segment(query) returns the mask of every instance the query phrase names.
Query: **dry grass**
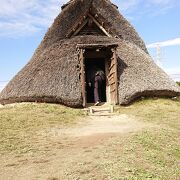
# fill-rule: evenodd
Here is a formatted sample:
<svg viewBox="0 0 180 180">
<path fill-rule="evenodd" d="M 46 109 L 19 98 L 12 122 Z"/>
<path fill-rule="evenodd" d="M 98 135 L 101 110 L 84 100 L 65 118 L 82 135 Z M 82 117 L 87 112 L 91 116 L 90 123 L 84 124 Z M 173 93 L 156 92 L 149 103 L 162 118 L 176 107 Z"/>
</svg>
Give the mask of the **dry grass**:
<svg viewBox="0 0 180 180">
<path fill-rule="evenodd" d="M 58 125 L 58 126 L 69 125 L 76 123 L 77 119 L 81 116 L 83 116 L 83 112 L 79 110 L 65 107 L 64 106 L 49 104 L 40 104 L 24 103 L 26 104 L 8 105 L 3 108 L 0 108 L 0 153 L 10 152 L 21 153 L 25 153 L 31 151 L 38 151 L 39 149 L 33 142 L 35 141 L 37 136 L 39 136 L 37 133 L 42 130 L 48 128 L 54 127 Z"/>
<path fill-rule="evenodd" d="M 166 125 L 168 126 L 176 129 L 179 130 L 180 126 L 180 99 L 170 100 L 172 99 L 150 99 L 152 98 L 148 99 L 141 100 L 129 106 L 125 107 L 117 108 L 117 111 L 121 114 L 127 114 L 135 117 L 140 120 L 147 122 L 152 122 L 157 124 Z"/>
<path fill-rule="evenodd" d="M 42 129 L 51 127 L 68 125 L 76 122 L 78 117 L 83 116 L 83 113 L 79 110 L 73 110 L 62 106 L 42 104 L 35 105 L 29 104 L 21 106 L 9 107 L 0 110 L 0 126 L 1 130 L 0 135 L 0 151 L 5 154 L 17 152 L 26 159 L 30 158 L 29 163 L 33 157 L 25 155 L 29 152 L 39 153 L 40 155 L 35 156 L 36 168 L 41 166 L 37 163 L 42 161 L 45 169 L 43 174 L 38 175 L 52 179 L 97 179 L 101 180 L 107 179 L 116 180 L 120 179 L 129 180 L 153 179 L 162 180 L 175 180 L 180 178 L 180 171 L 179 167 L 180 159 L 180 143 L 179 139 L 180 131 L 180 101 L 176 101 L 165 99 L 147 99 L 126 107 L 117 107 L 118 114 L 126 114 L 134 118 L 140 122 L 150 124 L 149 127 L 137 132 L 130 133 L 113 136 L 103 140 L 102 142 L 87 146 L 81 144 L 79 146 L 78 141 L 69 137 L 64 143 L 64 147 L 60 148 L 61 138 L 55 139 L 55 144 L 53 144 L 52 139 L 47 141 L 39 136 L 39 144 L 36 144 L 36 132 Z M 44 147 L 48 142 L 50 151 L 46 152 Z M 49 159 L 48 153 L 52 155 L 54 151 L 56 155 Z M 17 169 L 27 165 L 22 164 L 16 167 Z M 54 174 L 49 170 L 52 165 Z M 13 158 L 10 164 L 16 164 Z M 88 143 L 89 137 L 86 138 Z M 43 153 L 45 157 L 43 158 Z"/>
<path fill-rule="evenodd" d="M 86 179 L 100 179 L 123 180 L 142 180 L 147 179 L 162 180 L 173 180 L 180 179 L 180 171 L 179 167 L 180 159 L 180 142 L 179 138 L 180 132 L 180 101 L 175 101 L 167 99 L 148 99 L 137 102 L 130 106 L 126 107 L 117 107 L 117 111 L 121 114 L 127 114 L 143 122 L 152 124 L 150 127 L 139 132 L 123 136 L 112 137 L 109 140 L 95 148 L 89 148 L 85 158 L 80 158 L 76 167 L 69 171 L 70 175 L 75 178 Z"/>
<path fill-rule="evenodd" d="M 180 159 L 180 142 L 179 138 L 180 132 L 180 101 L 174 101 L 166 99 L 145 99 L 147 100 L 140 101 L 128 107 L 124 107 L 118 108 L 119 113 L 129 114 L 134 117 L 140 120 L 140 121 L 152 123 L 158 126 L 154 128 L 150 127 L 150 128 L 144 131 L 127 138 L 124 142 L 118 138 L 113 140 L 115 147 L 119 146 L 119 151 L 117 150 L 113 153 L 114 159 L 115 159 L 108 169 L 108 174 L 111 174 L 112 179 L 153 179 L 180 179 L 180 171 L 179 167 Z"/>
</svg>

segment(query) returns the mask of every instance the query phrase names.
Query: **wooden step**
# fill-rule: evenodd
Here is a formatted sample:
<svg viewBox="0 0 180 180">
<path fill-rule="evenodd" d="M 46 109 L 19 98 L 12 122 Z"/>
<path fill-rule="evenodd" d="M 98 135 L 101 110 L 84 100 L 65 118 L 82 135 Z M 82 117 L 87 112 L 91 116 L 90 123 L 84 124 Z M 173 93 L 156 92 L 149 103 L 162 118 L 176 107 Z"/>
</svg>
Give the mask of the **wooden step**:
<svg viewBox="0 0 180 180">
<path fill-rule="evenodd" d="M 92 106 L 88 108 L 88 113 L 91 115 L 109 115 L 113 113 L 114 113 L 114 106 L 112 105 L 108 105 L 110 106 Z"/>
</svg>

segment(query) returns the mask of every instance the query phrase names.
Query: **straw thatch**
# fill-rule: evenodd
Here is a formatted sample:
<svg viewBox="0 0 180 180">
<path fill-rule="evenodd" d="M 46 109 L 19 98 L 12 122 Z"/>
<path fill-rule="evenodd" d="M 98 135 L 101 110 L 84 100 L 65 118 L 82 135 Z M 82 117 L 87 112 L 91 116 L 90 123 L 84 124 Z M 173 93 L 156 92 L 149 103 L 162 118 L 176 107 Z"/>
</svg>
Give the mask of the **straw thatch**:
<svg viewBox="0 0 180 180">
<path fill-rule="evenodd" d="M 144 96 L 166 96 L 171 97 L 180 95 L 180 90 L 173 80 L 154 63 L 148 53 L 144 43 L 135 30 L 123 16 L 119 14 L 118 8 L 108 0 L 73 0 L 63 6 L 62 11 L 46 34 L 43 40 L 30 61 L 10 82 L 0 94 L 0 103 L 4 104 L 16 102 L 25 102 L 30 101 L 59 103 L 74 107 L 78 107 L 82 106 L 82 102 L 81 83 L 79 78 L 80 74 L 80 70 L 77 47 L 77 44 L 99 44 L 103 45 L 117 43 L 118 45 L 117 51 L 118 57 L 119 102 L 121 104 L 127 104 L 139 97 Z M 72 29 L 76 29 L 78 24 L 83 21 L 89 12 L 95 17 L 97 21 L 102 23 L 104 27 L 112 37 L 87 35 L 83 36 L 71 36 Z"/>
</svg>

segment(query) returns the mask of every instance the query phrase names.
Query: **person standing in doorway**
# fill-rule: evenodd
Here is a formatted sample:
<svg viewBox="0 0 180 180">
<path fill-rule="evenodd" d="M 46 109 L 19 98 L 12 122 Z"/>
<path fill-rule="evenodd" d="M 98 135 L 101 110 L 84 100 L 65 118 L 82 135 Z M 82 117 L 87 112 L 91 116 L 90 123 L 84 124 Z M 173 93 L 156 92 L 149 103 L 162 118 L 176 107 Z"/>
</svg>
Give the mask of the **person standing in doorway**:
<svg viewBox="0 0 180 180">
<path fill-rule="evenodd" d="M 91 70 L 91 71 L 88 72 L 88 83 L 89 87 L 93 88 L 95 106 L 98 106 L 99 104 L 102 100 L 102 87 L 103 83 L 105 80 L 105 74 L 103 70 L 95 66 L 93 66 Z"/>
<path fill-rule="evenodd" d="M 99 69 L 97 69 L 96 73 L 95 71 L 94 84 L 94 96 L 95 106 L 99 105 L 100 101 L 101 103 L 102 97 L 102 86 L 103 82 L 105 79 L 105 74 L 103 70 Z"/>
</svg>

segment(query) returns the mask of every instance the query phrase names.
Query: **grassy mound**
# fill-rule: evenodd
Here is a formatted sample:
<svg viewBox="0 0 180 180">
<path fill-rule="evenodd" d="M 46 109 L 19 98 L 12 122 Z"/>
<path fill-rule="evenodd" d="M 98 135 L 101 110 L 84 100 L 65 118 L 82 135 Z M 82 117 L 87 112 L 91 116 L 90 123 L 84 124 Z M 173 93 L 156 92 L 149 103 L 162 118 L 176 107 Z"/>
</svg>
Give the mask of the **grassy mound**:
<svg viewBox="0 0 180 180">
<path fill-rule="evenodd" d="M 49 104 L 21 103 L 23 104 L 16 104 L 8 105 L 4 107 L 0 108 L 0 153 L 6 152 L 10 152 L 23 153 L 30 151 L 39 150 L 37 149 L 32 149 L 34 145 L 33 141 L 38 135 L 36 133 L 47 128 L 52 128 L 56 126 L 65 125 L 69 125 L 76 122 L 79 117 L 83 116 L 83 112 L 79 110 L 65 107 L 64 106 Z"/>
<path fill-rule="evenodd" d="M 163 99 L 155 98 L 157 99 L 146 98 L 148 99 L 141 100 L 129 106 L 125 107 L 121 107 L 116 110 L 120 113 L 123 113 L 134 116 L 138 119 L 141 120 L 148 122 L 151 122 L 161 124 L 165 124 L 176 129 L 179 129 L 180 127 L 180 99 L 178 98 L 173 100 L 169 99 Z"/>
<path fill-rule="evenodd" d="M 0 108 L 0 153 L 5 155 L 5 157 L 10 153 L 15 153 L 26 158 L 33 156 L 38 159 L 39 155 L 52 153 L 52 149 L 56 147 L 58 152 L 62 149 L 62 155 L 68 151 L 68 161 L 64 163 L 63 159 L 59 159 L 58 170 L 65 167 L 66 175 L 67 179 L 73 175 L 74 179 L 91 179 L 94 175 L 95 179 L 166 179 L 170 180 L 179 179 L 180 175 L 179 167 L 180 155 L 180 143 L 179 139 L 180 131 L 180 100 L 160 99 L 146 99 L 125 107 L 116 107 L 117 113 L 121 114 L 125 114 L 135 120 L 147 125 L 145 128 L 137 132 L 114 136 L 105 140 L 97 145 L 91 146 L 85 148 L 80 146 L 74 147 L 71 143 L 71 137 L 63 144 L 60 136 L 49 137 L 48 131 L 58 127 L 60 129 L 75 123 L 83 116 L 83 111 L 64 107 L 59 105 L 39 104 L 26 104 L 13 106 L 7 106 L 4 108 Z M 47 136 L 44 134 L 47 128 Z M 89 137 L 87 137 L 86 141 L 89 141 Z M 68 142 L 71 144 L 66 146 Z"/>
<path fill-rule="evenodd" d="M 165 99 L 147 99 L 135 103 L 128 107 L 122 107 L 117 109 L 120 114 L 128 114 L 131 116 L 144 122 L 150 123 L 150 126 L 155 126 L 148 128 L 141 132 L 139 132 L 132 136 L 122 139 L 117 138 L 112 142 L 113 146 L 120 147 L 113 153 L 113 157 L 111 160 L 112 164 L 108 168 L 107 174 L 110 174 L 112 179 L 166 179 L 179 179 L 180 175 L 179 166 L 178 166 L 180 158 L 180 143 L 179 139 L 180 131 L 180 101 L 176 101 Z M 117 157 L 119 158 L 117 161 Z"/>
</svg>

